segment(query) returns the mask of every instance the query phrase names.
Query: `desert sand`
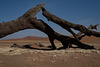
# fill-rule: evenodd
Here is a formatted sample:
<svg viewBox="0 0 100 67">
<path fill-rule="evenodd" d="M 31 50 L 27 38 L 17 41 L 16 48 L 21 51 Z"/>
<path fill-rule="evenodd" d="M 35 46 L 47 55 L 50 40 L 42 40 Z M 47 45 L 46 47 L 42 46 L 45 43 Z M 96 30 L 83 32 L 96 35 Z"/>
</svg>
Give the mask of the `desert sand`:
<svg viewBox="0 0 100 67">
<path fill-rule="evenodd" d="M 40 38 L 31 39 L 31 37 L 29 38 L 23 39 L 25 38 L 18 39 L 4 40 L 0 40 L 0 67 L 100 67 L 100 38 L 97 38 L 92 36 L 90 37 L 84 37 L 81 41 L 90 45 L 92 45 L 96 48 L 98 49 L 87 50 L 78 48 L 71 48 L 64 50 L 49 50 L 51 49 L 47 46 L 50 46 L 50 43 L 47 38 L 42 38 L 38 39 Z M 11 48 L 11 46 L 15 43 L 19 45 L 27 45 L 31 44 L 33 49 L 31 49 L 13 48 L 15 47 Z M 62 46 L 60 42 L 56 41 L 55 42 L 57 48 L 58 48 Z M 42 45 L 41 47 L 39 44 L 39 43 Z"/>
</svg>

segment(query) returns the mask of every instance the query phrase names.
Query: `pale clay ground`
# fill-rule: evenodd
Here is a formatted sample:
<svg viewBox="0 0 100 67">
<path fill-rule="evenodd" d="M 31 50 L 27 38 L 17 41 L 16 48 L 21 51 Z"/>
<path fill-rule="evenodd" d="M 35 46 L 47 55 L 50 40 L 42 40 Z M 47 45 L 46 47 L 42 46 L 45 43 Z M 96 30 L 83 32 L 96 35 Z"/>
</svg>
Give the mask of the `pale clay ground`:
<svg viewBox="0 0 100 67">
<path fill-rule="evenodd" d="M 76 49 L 72 48 L 64 50 L 44 50 L 28 49 L 17 48 L 13 48 L 9 47 L 14 43 L 12 42 L 0 42 L 0 67 L 100 67 L 100 50 L 90 50 L 78 49 L 80 48 Z M 26 43 L 22 42 L 15 42 L 21 45 L 27 44 L 31 44 L 34 42 L 26 42 L 28 43 L 24 42 Z M 47 42 L 41 42 L 42 44 L 46 46 L 51 44 Z M 100 48 L 99 44 L 91 44 L 93 45 L 99 49 Z M 57 47 L 59 47 L 59 44 L 61 43 L 56 43 Z"/>
</svg>

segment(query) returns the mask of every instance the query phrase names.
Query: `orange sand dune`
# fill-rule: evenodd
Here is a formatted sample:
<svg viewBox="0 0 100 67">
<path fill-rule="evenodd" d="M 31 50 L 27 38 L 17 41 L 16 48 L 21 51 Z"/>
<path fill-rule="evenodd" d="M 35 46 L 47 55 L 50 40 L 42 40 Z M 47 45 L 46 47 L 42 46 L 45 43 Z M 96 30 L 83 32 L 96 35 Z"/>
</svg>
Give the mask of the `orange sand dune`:
<svg viewBox="0 0 100 67">
<path fill-rule="evenodd" d="M 100 44 L 100 37 L 96 37 L 92 36 L 88 37 L 89 36 L 86 36 L 80 41 L 90 43 Z"/>
<path fill-rule="evenodd" d="M 88 37 L 90 36 L 86 36 L 82 38 L 81 41 L 84 42 L 89 43 L 100 44 L 100 37 L 96 37 L 92 36 Z M 71 36 L 69 36 L 73 38 L 75 37 Z"/>
</svg>

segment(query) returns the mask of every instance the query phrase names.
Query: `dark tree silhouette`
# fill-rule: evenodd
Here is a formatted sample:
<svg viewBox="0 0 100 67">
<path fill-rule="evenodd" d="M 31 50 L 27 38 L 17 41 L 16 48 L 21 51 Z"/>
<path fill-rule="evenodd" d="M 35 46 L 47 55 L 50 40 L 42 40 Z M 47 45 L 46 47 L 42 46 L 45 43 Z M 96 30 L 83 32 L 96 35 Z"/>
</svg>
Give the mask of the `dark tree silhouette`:
<svg viewBox="0 0 100 67">
<path fill-rule="evenodd" d="M 90 46 L 86 44 L 81 43 L 81 42 L 76 39 L 72 38 L 68 36 L 63 35 L 56 32 L 47 24 L 42 20 L 40 19 L 36 19 L 35 16 L 41 9 L 43 10 L 43 14 L 45 17 L 45 13 L 48 19 L 49 17 L 49 20 L 53 20 L 52 18 L 52 14 L 49 14 L 46 10 L 42 8 L 44 4 L 45 3 L 41 4 L 40 4 L 32 8 L 25 13 L 23 14 L 25 15 L 23 15 L 17 19 L 12 21 L 1 23 L 0 24 L 0 38 L 4 37 L 5 36 L 16 32 L 21 30 L 30 29 L 37 29 L 43 32 L 48 35 L 50 41 L 52 46 L 52 49 L 56 49 L 56 47 L 54 43 L 54 41 L 55 39 L 61 42 L 63 46 L 62 48 L 66 49 L 66 47 L 67 49 L 69 45 L 74 44 L 81 48 L 86 49 L 94 49 L 94 47 L 92 46 Z M 86 28 L 84 28 L 84 26 L 80 25 L 79 26 L 77 27 L 81 29 L 79 29 L 77 29 L 83 33 L 87 34 L 85 35 L 90 35 L 89 32 L 91 33 L 91 31 Z M 73 24 L 71 23 L 68 22 L 69 25 L 68 27 L 68 24 L 67 26 L 66 24 L 67 28 L 69 27 L 69 29 L 72 28 L 74 28 L 75 25 L 76 25 L 75 23 L 74 26 L 72 26 Z M 57 19 L 53 22 L 59 22 L 61 23 L 59 19 L 58 17 L 58 19 L 56 18 Z M 55 19 L 56 16 L 53 15 Z M 71 33 L 73 34 L 74 32 L 72 31 Z M 86 29 L 84 32 L 83 29 Z M 71 26 L 70 28 L 70 23 L 71 25 L 72 24 Z M 76 35 L 77 34 L 73 35 L 76 36 Z M 82 28 L 80 27 L 81 26 L 82 26 Z M 48 13 L 48 17 L 47 15 Z M 75 27 L 75 28 L 75 29 L 77 28 Z M 87 33 L 86 31 L 87 29 Z M 63 25 L 63 22 L 62 23 Z"/>
<path fill-rule="evenodd" d="M 85 26 L 77 24 L 71 23 L 56 16 L 50 13 L 44 8 L 42 7 L 43 14 L 42 12 L 42 14 L 49 20 L 47 21 L 51 21 L 59 25 L 63 28 L 70 32 L 78 41 L 78 39 L 77 35 L 70 29 L 72 28 L 81 32 L 87 35 L 87 36 L 91 36 L 92 35 L 96 37 L 100 37 L 100 32 L 93 31 L 86 28 Z"/>
</svg>

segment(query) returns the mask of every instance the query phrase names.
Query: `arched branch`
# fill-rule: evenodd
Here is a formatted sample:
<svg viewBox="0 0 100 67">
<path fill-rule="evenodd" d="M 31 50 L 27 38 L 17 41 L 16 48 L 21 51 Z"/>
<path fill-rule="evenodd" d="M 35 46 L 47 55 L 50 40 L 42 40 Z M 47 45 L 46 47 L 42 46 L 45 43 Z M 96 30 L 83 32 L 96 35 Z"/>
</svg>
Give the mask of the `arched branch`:
<svg viewBox="0 0 100 67">
<path fill-rule="evenodd" d="M 0 24 L 0 38 L 4 37 L 5 36 L 13 33 L 21 30 L 27 29 L 31 29 L 32 28 L 33 29 L 34 28 L 31 24 L 27 22 L 27 18 L 31 17 L 34 18 L 35 18 L 35 15 L 41 10 L 41 6 L 42 8 L 44 4 L 45 6 L 44 2 L 43 4 L 40 4 L 30 9 L 25 13 L 23 14 L 25 15 L 23 15 L 17 19 L 12 21 L 1 23 Z"/>
<path fill-rule="evenodd" d="M 56 32 L 48 25 L 42 20 L 38 20 L 31 18 L 29 18 L 29 22 L 37 29 L 47 34 L 49 38 L 52 45 L 52 49 L 56 49 L 55 44 L 54 46 L 54 41 L 55 39 L 61 42 L 63 46 L 63 48 L 66 48 L 64 49 L 68 48 L 69 44 L 74 44 L 81 48 L 86 49 L 94 49 L 94 47 L 92 46 L 87 45 L 80 42 L 73 38 L 66 36 L 63 35 Z"/>
<path fill-rule="evenodd" d="M 44 8 L 42 8 L 43 13 L 42 14 L 49 20 L 47 21 L 51 21 L 59 25 L 63 28 L 67 30 L 68 31 L 72 34 L 74 33 L 70 32 L 70 29 L 71 28 L 72 28 L 81 32 L 87 35 L 87 36 L 91 36 L 92 35 L 96 37 L 100 37 L 100 32 L 93 31 L 86 28 L 85 26 L 77 24 L 71 23 L 56 16 L 50 13 Z M 77 37 L 75 33 L 74 35 L 75 39 Z"/>
<path fill-rule="evenodd" d="M 52 49 L 56 49 L 54 42 L 55 39 L 61 42 L 64 48 L 67 48 L 69 43 L 74 44 L 80 47 L 80 48 L 87 49 L 94 49 L 94 47 L 92 46 L 87 45 L 80 42 L 73 38 L 66 36 L 60 34 L 56 32 L 47 24 L 42 20 L 39 20 L 35 18 L 35 14 L 36 15 L 39 10 L 40 12 L 41 6 L 42 8 L 44 4 L 40 4 L 40 7 L 38 4 L 38 7 L 37 5 L 35 9 L 35 6 L 33 10 L 33 8 L 28 11 L 26 12 L 28 13 L 26 13 L 22 16 L 15 20 L 7 22 L 1 23 L 0 24 L 0 38 L 4 37 L 5 36 L 21 30 L 28 29 L 37 29 L 43 32 L 48 35 L 49 38 L 52 45 Z"/>
</svg>

